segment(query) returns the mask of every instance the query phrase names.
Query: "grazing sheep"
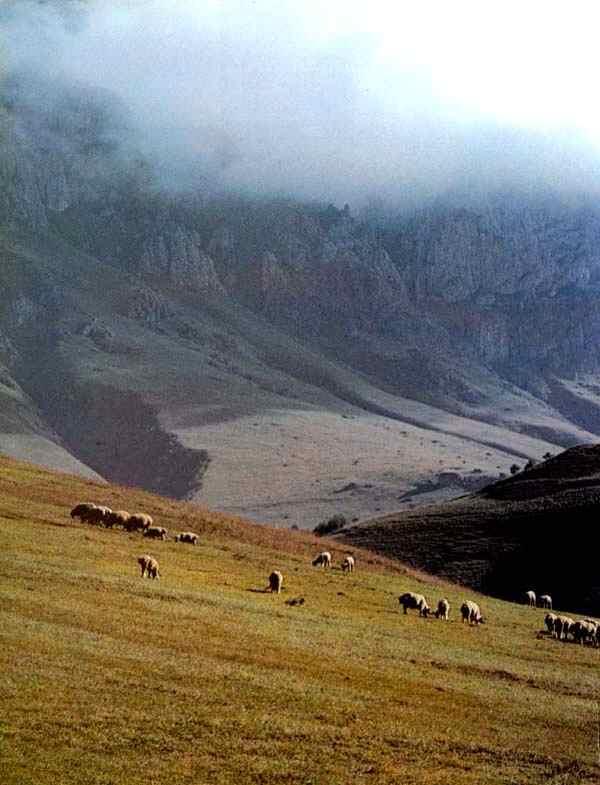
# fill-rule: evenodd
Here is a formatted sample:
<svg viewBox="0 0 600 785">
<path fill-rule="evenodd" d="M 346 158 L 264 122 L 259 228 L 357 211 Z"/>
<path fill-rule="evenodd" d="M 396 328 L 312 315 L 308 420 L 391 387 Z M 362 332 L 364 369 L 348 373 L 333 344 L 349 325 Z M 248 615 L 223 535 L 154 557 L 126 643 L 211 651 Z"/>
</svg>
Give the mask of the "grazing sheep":
<svg viewBox="0 0 600 785">
<path fill-rule="evenodd" d="M 152 559 L 152 557 L 146 554 L 138 557 L 137 561 L 141 568 L 141 578 L 145 577 L 149 564 Z"/>
<path fill-rule="evenodd" d="M 117 511 L 111 511 L 107 518 L 106 522 L 106 526 L 111 528 L 115 526 L 121 526 L 125 528 L 128 522 L 130 517 L 129 513 L 123 510 L 119 510 Z"/>
<path fill-rule="evenodd" d="M 590 641 L 591 645 L 598 647 L 600 646 L 600 622 L 594 619 L 587 619 L 585 620 L 593 626 L 593 630 Z"/>
<path fill-rule="evenodd" d="M 87 521 L 88 517 L 92 511 L 96 508 L 96 505 L 92 503 L 79 503 L 71 510 L 70 517 L 73 518 L 79 518 L 82 523 Z"/>
<path fill-rule="evenodd" d="M 91 510 L 86 517 L 86 521 L 94 525 L 107 525 L 107 522 L 112 511 L 111 509 L 105 506 L 94 506 L 94 509 Z"/>
<path fill-rule="evenodd" d="M 561 639 L 563 628 L 563 620 L 565 617 L 559 615 L 554 618 L 554 630 L 555 636 L 558 640 L 562 640 Z"/>
<path fill-rule="evenodd" d="M 330 552 L 324 551 L 319 554 L 312 562 L 312 566 L 321 566 L 324 568 L 330 568 L 332 565 L 332 557 Z"/>
<path fill-rule="evenodd" d="M 544 621 L 548 631 L 553 637 L 555 633 L 555 624 L 557 617 L 554 613 L 547 613 L 545 616 Z"/>
<path fill-rule="evenodd" d="M 552 610 L 552 598 L 550 595 L 544 594 L 539 597 L 540 606 L 543 608 Z"/>
<path fill-rule="evenodd" d="M 283 576 L 281 572 L 276 570 L 270 574 L 269 579 L 269 590 L 278 594 L 281 592 L 283 584 Z"/>
<path fill-rule="evenodd" d="M 556 636 L 558 640 L 566 640 L 568 634 L 573 632 L 573 628 L 575 623 L 570 617 L 562 616 L 557 616 L 555 623 Z"/>
<path fill-rule="evenodd" d="M 126 528 L 129 531 L 145 530 L 153 526 L 153 520 L 150 515 L 143 513 L 135 513 L 130 515 Z"/>
<path fill-rule="evenodd" d="M 435 613 L 436 618 L 440 618 L 444 620 L 448 620 L 449 618 L 450 602 L 445 598 L 441 598 L 438 602 L 437 609 Z"/>
<path fill-rule="evenodd" d="M 399 603 L 403 608 L 405 614 L 407 614 L 409 608 L 414 609 L 418 609 L 420 616 L 427 617 L 430 612 L 430 609 L 424 596 L 423 595 L 411 592 L 407 592 L 399 597 Z"/>
<path fill-rule="evenodd" d="M 588 619 L 584 620 L 579 620 L 574 623 L 571 631 L 573 636 L 574 641 L 582 645 L 587 642 L 594 643 L 596 632 L 596 624 L 591 620 Z"/>
<path fill-rule="evenodd" d="M 192 532 L 182 532 L 177 534 L 175 538 L 175 542 L 181 542 L 196 545 L 198 540 L 198 535 Z"/>
<path fill-rule="evenodd" d="M 143 533 L 144 537 L 166 540 L 168 535 L 167 529 L 163 527 L 156 527 L 152 526 L 145 529 Z"/>
<path fill-rule="evenodd" d="M 159 566 L 158 562 L 155 558 L 151 557 L 149 563 L 147 567 L 147 576 L 153 579 L 160 579 Z"/>
<path fill-rule="evenodd" d="M 344 559 L 341 564 L 342 571 L 346 572 L 352 572 L 355 567 L 355 558 L 351 555 L 347 555 Z"/>
<path fill-rule="evenodd" d="M 485 623 L 481 613 L 479 605 L 473 601 L 467 600 L 461 606 L 461 610 L 462 622 L 468 621 L 469 626 Z"/>
<path fill-rule="evenodd" d="M 528 603 L 529 607 L 536 607 L 536 595 L 534 591 L 530 590 L 525 593 L 525 596 Z"/>
</svg>

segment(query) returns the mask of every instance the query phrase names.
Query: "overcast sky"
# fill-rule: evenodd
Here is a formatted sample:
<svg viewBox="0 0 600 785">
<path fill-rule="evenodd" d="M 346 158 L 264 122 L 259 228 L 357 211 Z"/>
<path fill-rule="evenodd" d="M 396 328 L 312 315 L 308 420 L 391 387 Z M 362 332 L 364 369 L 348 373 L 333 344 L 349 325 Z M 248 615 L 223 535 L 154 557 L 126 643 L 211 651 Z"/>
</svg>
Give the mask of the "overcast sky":
<svg viewBox="0 0 600 785">
<path fill-rule="evenodd" d="M 227 187 L 354 202 L 377 195 L 402 200 L 424 199 L 451 189 L 543 188 L 596 190 L 599 181 L 600 111 L 596 98 L 600 51 L 596 41 L 600 27 L 600 2 L 488 1 L 416 2 L 284 0 L 148 0 L 94 0 L 66 5 L 87 7 L 85 13 L 66 16 L 34 3 L 18 2 L 11 21 L 5 21 L 4 49 L 9 70 L 28 67 L 57 82 L 66 79 L 115 91 L 129 106 L 137 144 L 153 159 L 166 181 L 192 188 L 199 172 Z"/>
</svg>

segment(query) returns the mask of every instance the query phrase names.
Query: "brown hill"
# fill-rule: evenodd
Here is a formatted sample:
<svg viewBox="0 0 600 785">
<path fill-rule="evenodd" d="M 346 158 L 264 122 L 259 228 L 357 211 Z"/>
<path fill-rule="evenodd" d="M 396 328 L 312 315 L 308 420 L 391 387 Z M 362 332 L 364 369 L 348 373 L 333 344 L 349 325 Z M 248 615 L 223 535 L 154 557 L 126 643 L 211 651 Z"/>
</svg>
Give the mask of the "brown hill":
<svg viewBox="0 0 600 785">
<path fill-rule="evenodd" d="M 345 542 L 367 548 L 401 560 L 419 568 L 499 597 L 516 600 L 528 589 L 551 594 L 557 607 L 573 607 L 584 612 L 597 611 L 600 606 L 600 578 L 598 574 L 598 515 L 600 504 L 600 445 L 574 447 L 528 470 L 489 486 L 478 492 L 449 502 L 378 518 L 346 529 L 337 536 Z"/>
</svg>

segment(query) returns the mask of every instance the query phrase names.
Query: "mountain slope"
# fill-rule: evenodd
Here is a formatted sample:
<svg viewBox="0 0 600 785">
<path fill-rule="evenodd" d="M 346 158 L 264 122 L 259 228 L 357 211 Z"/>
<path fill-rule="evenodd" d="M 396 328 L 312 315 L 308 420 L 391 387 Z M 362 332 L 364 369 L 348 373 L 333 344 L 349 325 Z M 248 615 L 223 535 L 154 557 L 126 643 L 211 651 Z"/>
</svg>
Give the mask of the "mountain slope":
<svg viewBox="0 0 600 785">
<path fill-rule="evenodd" d="M 342 541 L 400 559 L 414 566 L 494 595 L 519 601 L 528 589 L 550 594 L 558 607 L 575 607 L 584 612 L 596 613 L 600 603 L 600 585 L 597 568 L 597 512 L 600 499 L 600 445 L 574 447 L 532 468 L 489 486 L 476 493 L 445 503 L 387 516 L 349 528 L 339 535 Z"/>
<path fill-rule="evenodd" d="M 0 360 L 13 391 L 0 389 L 5 404 L 0 446 L 11 454 L 63 465 L 181 497 L 191 497 L 262 520 L 310 527 L 334 512 L 362 518 L 378 510 L 391 511 L 422 486 L 452 494 L 488 482 L 518 463 L 576 444 L 596 442 L 600 429 L 597 299 L 599 214 L 585 199 L 569 203 L 553 198 L 535 202 L 509 197 L 462 210 L 444 202 L 411 215 L 381 216 L 369 223 L 331 205 L 217 195 L 209 191 L 180 194 L 160 190 L 147 163 L 127 147 L 126 110 L 109 95 L 73 86 L 38 86 L 33 98 L 27 80 L 13 76 L 6 85 L 0 144 L 0 261 L 4 285 L 0 305 Z"/>
<path fill-rule="evenodd" d="M 0 459 L 0 590 L 5 601 L 0 608 L 2 724 L 0 734 L 3 782 L 7 785 L 79 785 L 210 782 L 233 785 L 281 781 L 294 785 L 324 779 L 334 785 L 357 779 L 377 783 L 483 783 L 596 782 L 599 772 L 595 749 L 596 653 L 592 648 L 560 643 L 538 633 L 544 612 L 481 597 L 357 551 L 357 570 L 351 575 L 312 568 L 309 560 L 320 543 L 310 535 L 261 527 L 131 489 L 104 485 Z M 198 547 L 143 540 L 140 535 L 85 526 L 69 519 L 70 505 L 84 498 L 147 511 L 171 529 L 188 528 L 201 534 Z M 453 604 L 449 623 L 400 613 L 396 596 L 406 590 L 424 591 L 432 600 L 443 592 Z M 455 611 L 465 596 L 479 600 L 490 623 L 472 629 L 458 622 Z M 148 549 L 160 560 L 161 580 L 140 580 L 136 557 Z M 284 572 L 284 591 L 280 596 L 263 593 L 267 575 L 276 566 Z M 300 596 L 305 604 L 292 606 L 286 601 Z M 343 552 L 333 545 L 336 566 Z"/>
</svg>

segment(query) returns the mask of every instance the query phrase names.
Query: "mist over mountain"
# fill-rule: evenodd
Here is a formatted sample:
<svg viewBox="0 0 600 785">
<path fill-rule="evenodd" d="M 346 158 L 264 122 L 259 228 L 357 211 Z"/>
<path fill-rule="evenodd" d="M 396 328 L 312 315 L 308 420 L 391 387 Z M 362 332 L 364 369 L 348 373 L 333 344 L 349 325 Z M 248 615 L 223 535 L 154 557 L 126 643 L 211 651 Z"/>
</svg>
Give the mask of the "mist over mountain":
<svg viewBox="0 0 600 785">
<path fill-rule="evenodd" d="M 360 34 L 339 20 L 334 30 L 293 4 L 223 2 L 202 4 L 164 0 L 91 2 L 10 2 L 1 7 L 7 74 L 19 74 L 20 100 L 49 108 L 62 105 L 65 89 L 74 86 L 89 93 L 112 95 L 122 151 L 148 160 L 162 186 L 179 191 L 199 190 L 327 201 L 361 207 L 369 199 L 380 198 L 406 209 L 452 193 L 454 200 L 480 199 L 499 190 L 526 194 L 598 192 L 599 171 L 597 150 L 579 129 L 560 124 L 515 122 L 478 111 L 487 101 L 485 93 L 471 106 L 464 106 L 441 78 L 453 63 L 436 43 L 433 28 L 423 39 L 423 52 L 414 52 L 400 29 L 396 45 L 405 58 L 385 60 L 383 43 L 374 33 Z M 422 20 L 408 16 L 402 22 L 418 26 Z"/>
<path fill-rule="evenodd" d="M 219 4 L 198 12 L 193 3 L 6 3 L 1 10 L 7 64 L 1 101 L 0 194 L 2 298 L 0 302 L 0 448 L 8 454 L 189 498 L 258 519 L 310 527 L 333 512 L 360 519 L 426 498 L 453 496 L 509 473 L 510 467 L 578 443 L 595 442 L 600 432 L 599 336 L 600 228 L 595 159 L 583 134 L 551 133 L 446 111 L 413 68 L 392 89 L 404 97 L 393 112 L 374 76 L 382 73 L 375 38 L 317 30 L 289 8 Z"/>
</svg>

